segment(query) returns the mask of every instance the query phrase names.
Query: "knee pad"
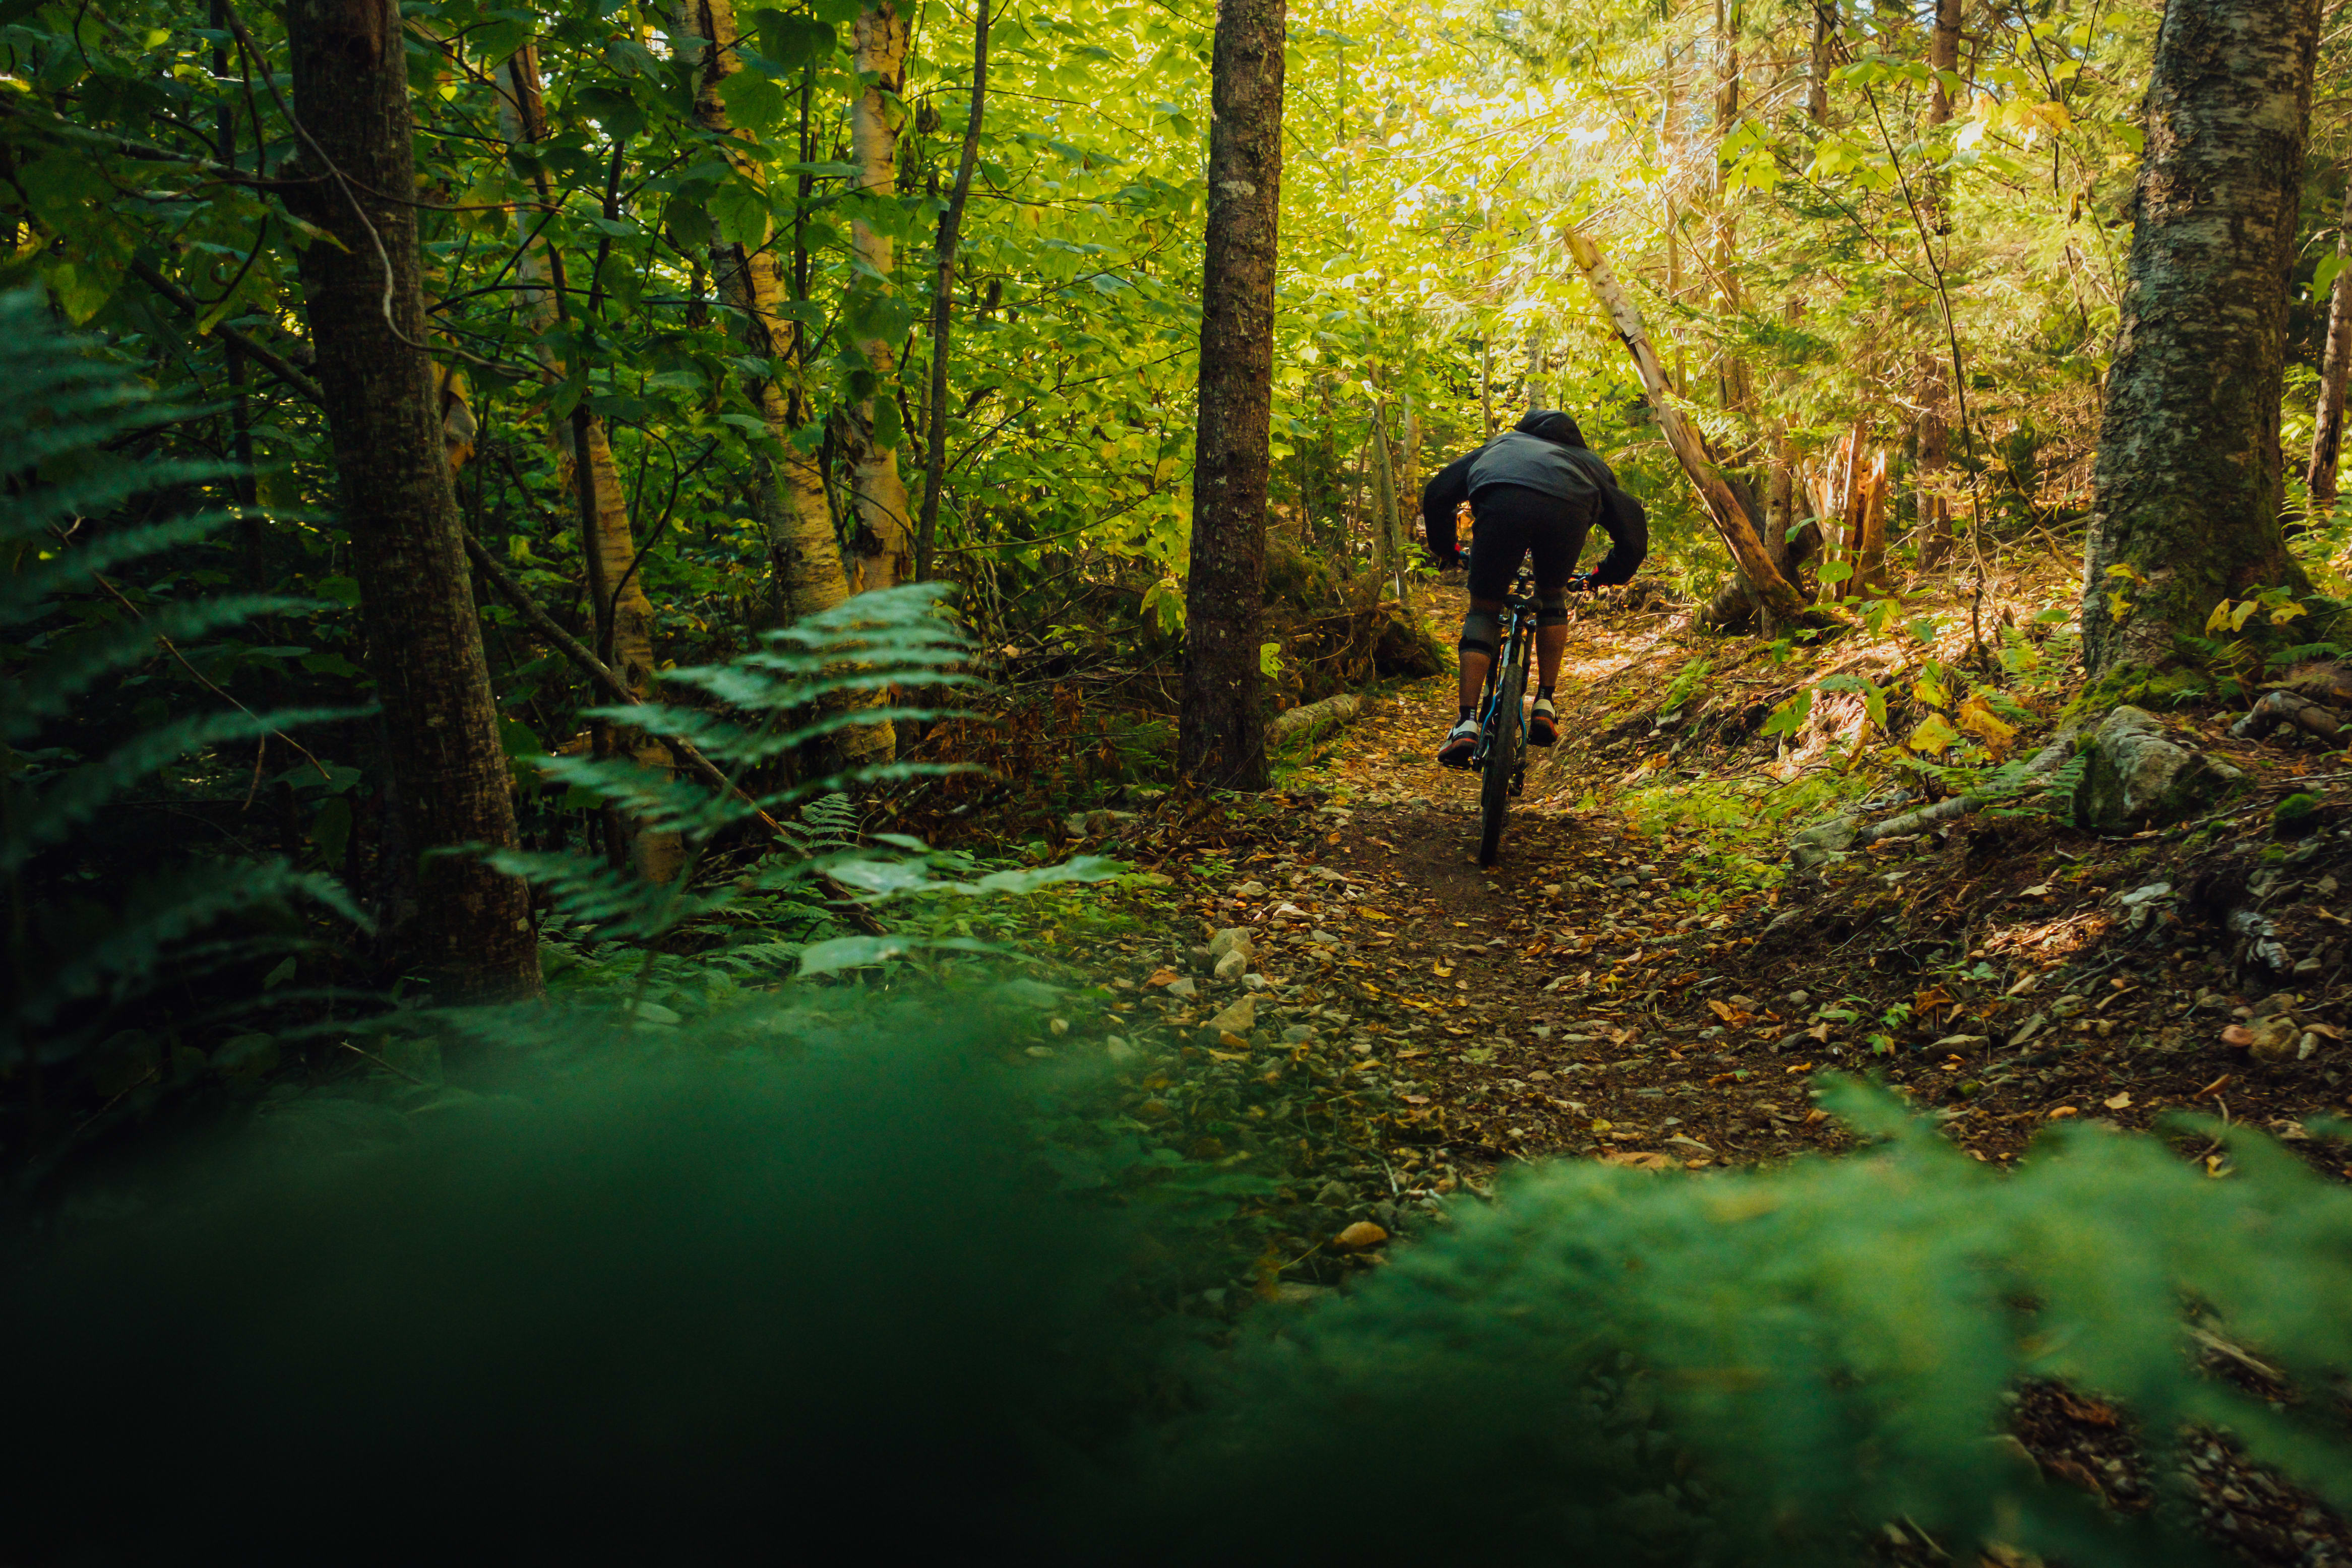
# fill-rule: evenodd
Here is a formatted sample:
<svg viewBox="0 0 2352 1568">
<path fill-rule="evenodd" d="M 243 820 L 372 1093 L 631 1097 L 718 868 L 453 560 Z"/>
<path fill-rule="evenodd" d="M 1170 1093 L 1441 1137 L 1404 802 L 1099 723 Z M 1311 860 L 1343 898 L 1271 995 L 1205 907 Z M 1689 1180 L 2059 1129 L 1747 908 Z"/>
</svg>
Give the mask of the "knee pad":
<svg viewBox="0 0 2352 1568">
<path fill-rule="evenodd" d="M 1537 602 L 1537 624 L 1540 627 L 1565 624 L 1569 619 L 1566 591 L 1561 589 L 1548 595 L 1539 596 Z"/>
<path fill-rule="evenodd" d="M 1478 652 L 1492 657 L 1497 651 L 1501 632 L 1500 617 L 1494 612 L 1474 610 L 1466 612 L 1458 648 L 1461 652 Z"/>
</svg>

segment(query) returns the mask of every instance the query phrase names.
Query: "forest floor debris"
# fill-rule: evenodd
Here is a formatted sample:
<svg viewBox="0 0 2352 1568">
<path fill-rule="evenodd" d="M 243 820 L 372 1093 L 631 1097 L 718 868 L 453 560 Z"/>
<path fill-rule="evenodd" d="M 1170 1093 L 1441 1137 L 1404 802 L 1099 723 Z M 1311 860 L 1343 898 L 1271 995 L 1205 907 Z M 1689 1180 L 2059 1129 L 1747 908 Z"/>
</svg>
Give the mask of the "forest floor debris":
<svg viewBox="0 0 2352 1568">
<path fill-rule="evenodd" d="M 1449 676 L 1369 695 L 1351 725 L 1300 762 L 1285 794 L 1165 815 L 1129 832 L 1129 851 L 1172 880 L 1136 929 L 1063 957 L 1111 970 L 1118 1051 L 1150 1052 L 1128 1080 L 1127 1114 L 1202 1161 L 1277 1172 L 1245 1207 L 1264 1241 L 1248 1296 L 1302 1301 L 1335 1285 L 1517 1163 L 1552 1155 L 1681 1174 L 1851 1149 L 1853 1135 L 1814 1104 L 1813 1075 L 1837 1070 L 1880 1078 L 1982 1163 L 2028 1161 L 2034 1134 L 2061 1121 L 2146 1130 L 2177 1109 L 2263 1128 L 2329 1175 L 2352 1176 L 2327 1121 L 2344 1110 L 2352 843 L 2341 802 L 2352 772 L 2315 765 L 2310 751 L 2231 738 L 2226 714 L 2165 715 L 2174 735 L 2247 777 L 2206 815 L 2138 834 L 2091 834 L 2022 799 L 1841 853 L 1793 874 L 1780 854 L 1790 831 L 1825 811 L 1916 809 L 1920 796 L 1897 789 L 1860 800 L 1856 734 L 1759 733 L 1805 681 L 1858 667 L 1892 690 L 1903 664 L 1861 637 L 1793 665 L 1766 644 L 1696 636 L 1685 612 L 1653 607 L 1579 620 L 1560 694 L 1564 746 L 1532 767 L 1494 869 L 1475 865 L 1475 780 L 1438 768 L 1431 756 L 1454 709 Z M 2335 1514 L 2221 1465 L 2195 1478 L 2211 1534 L 2256 1562 L 2352 1563 L 2352 1533 Z M 2063 1485 L 2078 1468 L 2118 1507 L 2146 1506 L 2147 1491 L 2114 1452 L 2080 1455 L 2065 1402 L 2028 1391 L 2016 1430 L 2039 1464 Z M 2046 685 L 2008 727 L 2029 753 L 2058 725 L 2064 693 Z M 2173 1134 L 2184 1156 L 2228 1173 L 2219 1143 Z M 1433 624 L 1459 612 L 1458 593 L 1431 594 Z"/>
</svg>

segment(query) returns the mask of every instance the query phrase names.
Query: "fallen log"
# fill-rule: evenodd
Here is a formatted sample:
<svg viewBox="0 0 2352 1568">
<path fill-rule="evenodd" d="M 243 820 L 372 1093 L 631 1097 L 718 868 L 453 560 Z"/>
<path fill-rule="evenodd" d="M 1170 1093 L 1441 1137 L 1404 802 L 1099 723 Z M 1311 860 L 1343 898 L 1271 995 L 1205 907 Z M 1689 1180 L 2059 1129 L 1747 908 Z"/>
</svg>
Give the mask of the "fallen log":
<svg viewBox="0 0 2352 1568">
<path fill-rule="evenodd" d="M 1767 551 L 1750 514 L 1726 483 L 1719 464 L 1702 435 L 1684 418 L 1636 306 L 1625 293 L 1595 244 L 1580 231 L 1570 226 L 1563 235 L 1576 262 L 1634 362 L 1648 402 L 1661 431 L 1701 498 L 1738 570 L 1752 590 L 1768 633 L 1790 625 L 1829 626 L 1833 620 L 1806 603 Z"/>
<path fill-rule="evenodd" d="M 1803 873 L 1843 853 L 1884 839 L 1904 837 L 1929 831 L 1971 814 L 2001 795 L 1965 793 L 1878 822 L 1865 824 L 1858 817 L 1844 813 L 1794 835 L 1789 849 L 1793 869 Z M 2027 763 L 2027 772 L 2036 776 L 2052 775 L 2074 754 L 2075 729 L 2062 730 Z"/>
<path fill-rule="evenodd" d="M 2282 723 L 2290 724 L 2331 743 L 2340 738 L 2344 729 L 2343 718 L 2332 709 L 2311 702 L 2294 691 L 2281 689 L 2267 693 L 2247 714 L 2231 727 L 2229 733 L 2234 739 L 2262 738 Z"/>
<path fill-rule="evenodd" d="M 1276 716 L 1267 725 L 1266 742 L 1271 748 L 1322 731 L 1341 727 L 1356 718 L 1361 710 L 1361 697 L 1349 692 L 1308 705 L 1292 707 Z"/>
</svg>

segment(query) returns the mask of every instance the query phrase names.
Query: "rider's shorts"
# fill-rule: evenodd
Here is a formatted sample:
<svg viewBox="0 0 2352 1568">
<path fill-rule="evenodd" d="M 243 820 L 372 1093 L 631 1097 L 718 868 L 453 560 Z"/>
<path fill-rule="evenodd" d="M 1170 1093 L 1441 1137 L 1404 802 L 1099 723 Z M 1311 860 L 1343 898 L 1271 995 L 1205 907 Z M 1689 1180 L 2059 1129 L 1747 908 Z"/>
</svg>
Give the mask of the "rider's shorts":
<svg viewBox="0 0 2352 1568">
<path fill-rule="evenodd" d="M 1475 533 L 1466 589 L 1472 600 L 1500 601 L 1507 599 L 1522 558 L 1532 552 L 1538 597 L 1557 597 L 1573 575 L 1588 533 L 1600 516 L 1598 495 L 1569 500 L 1517 486 L 1491 486 L 1474 496 Z"/>
</svg>

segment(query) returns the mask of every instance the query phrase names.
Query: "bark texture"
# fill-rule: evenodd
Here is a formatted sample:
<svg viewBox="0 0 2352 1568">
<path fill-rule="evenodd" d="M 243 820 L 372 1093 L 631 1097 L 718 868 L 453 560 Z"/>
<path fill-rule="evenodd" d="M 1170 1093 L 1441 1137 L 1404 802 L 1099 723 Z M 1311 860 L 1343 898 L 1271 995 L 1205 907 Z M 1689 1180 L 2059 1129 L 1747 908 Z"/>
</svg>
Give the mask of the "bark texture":
<svg viewBox="0 0 2352 1568">
<path fill-rule="evenodd" d="M 879 0 L 860 12 L 855 26 L 856 68 L 877 78 L 851 102 L 851 152 L 856 190 L 881 200 L 892 196 L 896 182 L 901 90 L 908 43 L 908 25 L 891 0 Z M 898 467 L 897 443 L 884 444 L 876 425 L 877 394 L 860 401 L 850 431 L 853 497 L 861 525 L 857 590 L 887 588 L 916 575 L 914 530 L 907 489 Z M 894 265 L 894 242 L 862 221 L 852 221 L 852 253 L 873 270 L 873 279 L 887 279 Z M 867 336 L 856 342 L 884 397 L 896 371 L 896 346 L 882 338 Z"/>
<path fill-rule="evenodd" d="M 841 604 L 850 596 L 829 497 L 819 460 L 795 444 L 793 434 L 805 414 L 797 392 L 802 370 L 770 234 L 754 243 L 727 242 L 713 229 L 711 256 L 714 283 L 730 314 L 735 337 L 770 370 L 747 389 L 771 435 L 774 451 L 761 462 L 754 502 L 770 549 L 772 621 L 781 625 Z M 717 89 L 743 63 L 729 45 L 740 35 L 732 0 L 689 0 L 676 19 L 683 37 L 698 39 L 700 65 L 693 110 L 698 122 L 716 135 L 740 176 L 764 183 L 761 168 L 730 122 Z M 833 742 L 845 764 L 885 760 L 896 752 L 892 725 L 880 719 L 837 734 Z"/>
<path fill-rule="evenodd" d="M 341 520 L 351 533 L 371 666 L 383 707 L 387 758 L 405 842 L 413 853 L 471 844 L 510 848 L 517 841 L 512 800 L 444 447 L 421 289 L 415 206 L 373 193 L 415 191 L 414 130 L 398 11 L 388 0 L 291 0 L 283 12 L 291 57 L 293 106 L 305 130 L 304 172 L 329 175 L 305 192 L 308 218 L 341 243 L 310 243 L 299 258 L 319 385 L 336 454 Z M 418 869 L 416 907 L 395 934 L 404 959 L 427 976 L 437 998 L 466 1002 L 536 995 L 541 982 L 525 885 L 467 853 L 426 858 Z"/>
<path fill-rule="evenodd" d="M 2216 601 L 2252 586 L 2303 580 L 2282 539 L 2280 419 L 2288 265 L 2293 256 L 2318 26 L 2318 0 L 2168 0 L 2145 108 L 2146 145 L 2121 329 L 2110 374 L 2095 472 L 2082 619 L 2086 665 L 2095 674 L 2121 664 L 2160 664 L 2171 656 L 2176 633 L 2195 632 Z"/>
<path fill-rule="evenodd" d="M 2323 510 L 2336 498 L 2347 381 L 2352 379 L 2352 265 L 2339 270 L 2332 284 L 2328 327 L 2324 353 L 2313 440 L 2306 473 L 2307 486 L 2316 513 Z M 2339 222 L 2336 255 L 2341 260 L 2352 255 L 2352 180 L 2347 180 L 2343 213 Z"/>
<path fill-rule="evenodd" d="M 1199 785 L 1255 790 L 1265 787 L 1266 765 L 1259 664 L 1265 521 L 1268 505 L 1271 376 L 1284 84 L 1285 0 L 1220 0 L 1214 42 L 1193 513 L 1187 598 L 1187 659 L 1179 733 L 1179 770 Z"/>
</svg>

